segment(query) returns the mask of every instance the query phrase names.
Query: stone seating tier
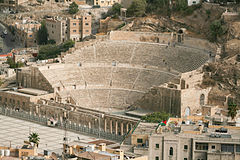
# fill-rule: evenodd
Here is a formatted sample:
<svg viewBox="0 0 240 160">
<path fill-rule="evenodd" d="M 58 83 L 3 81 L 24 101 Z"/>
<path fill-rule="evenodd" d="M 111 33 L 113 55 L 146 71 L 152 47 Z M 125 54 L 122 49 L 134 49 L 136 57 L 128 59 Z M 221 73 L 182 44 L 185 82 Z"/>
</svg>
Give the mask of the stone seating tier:
<svg viewBox="0 0 240 160">
<path fill-rule="evenodd" d="M 105 42 L 100 42 L 90 46 L 79 49 L 75 51 L 71 54 L 66 55 L 64 58 L 65 63 L 87 63 L 85 62 L 91 63 L 95 62 L 100 63 L 111 63 L 115 61 L 118 63 L 122 63 L 138 65 L 143 66 L 149 65 L 150 66 L 156 66 L 160 68 L 171 68 L 172 70 L 176 70 L 180 72 L 186 72 L 191 71 L 199 67 L 208 60 L 208 54 L 202 50 L 198 49 L 190 48 L 182 46 L 170 47 L 156 43 L 139 43 L 120 41 L 103 41 Z"/>
<path fill-rule="evenodd" d="M 70 54 L 65 55 L 63 58 L 64 64 L 59 64 L 59 66 L 52 66 L 40 70 L 44 76 L 53 87 L 53 88 L 60 87 L 64 90 L 68 90 L 72 98 L 76 101 L 78 105 L 93 108 L 100 107 L 107 108 L 111 107 L 120 108 L 124 108 L 129 106 L 142 97 L 151 87 L 160 85 L 171 80 L 172 79 L 179 76 L 179 74 L 197 69 L 208 60 L 208 53 L 203 50 L 181 46 L 169 46 L 156 43 L 152 43 L 117 41 L 111 41 L 109 40 L 96 43 L 92 45 L 84 47 L 75 50 Z"/>
</svg>

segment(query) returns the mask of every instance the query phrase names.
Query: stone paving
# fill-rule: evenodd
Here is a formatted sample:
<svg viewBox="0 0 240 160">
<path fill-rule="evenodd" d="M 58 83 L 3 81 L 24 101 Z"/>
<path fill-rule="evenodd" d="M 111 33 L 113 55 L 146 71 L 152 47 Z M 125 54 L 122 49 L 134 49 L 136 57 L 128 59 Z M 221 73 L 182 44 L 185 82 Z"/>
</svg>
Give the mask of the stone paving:
<svg viewBox="0 0 240 160">
<path fill-rule="evenodd" d="M 20 147 L 24 144 L 24 140 L 28 140 L 29 133 L 33 132 L 37 132 L 39 134 L 40 138 L 40 142 L 38 150 L 39 153 L 43 153 L 43 150 L 46 149 L 52 151 L 56 153 L 62 153 L 62 147 L 64 134 L 64 130 L 49 127 L 22 120 L 4 116 L 0 115 L 0 146 L 9 146 L 11 142 L 11 147 L 15 148 L 16 147 Z M 93 141 L 97 139 L 95 138 L 83 135 L 80 135 L 76 133 L 67 131 L 67 136 L 70 142 L 71 141 L 78 140 L 79 137 L 81 141 L 86 142 Z"/>
</svg>

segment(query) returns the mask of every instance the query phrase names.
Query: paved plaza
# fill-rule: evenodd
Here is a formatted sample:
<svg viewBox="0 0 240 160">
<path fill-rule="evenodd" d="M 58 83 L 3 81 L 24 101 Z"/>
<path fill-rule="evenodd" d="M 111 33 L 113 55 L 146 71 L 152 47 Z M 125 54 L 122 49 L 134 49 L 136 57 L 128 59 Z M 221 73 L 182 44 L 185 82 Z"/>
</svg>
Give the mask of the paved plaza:
<svg viewBox="0 0 240 160">
<path fill-rule="evenodd" d="M 20 147 L 24 144 L 24 140 L 28 140 L 29 133 L 33 132 L 37 132 L 39 134 L 40 138 L 40 143 L 38 151 L 39 153 L 43 153 L 43 149 L 47 149 L 56 153 L 61 153 L 62 151 L 62 147 L 64 134 L 64 130 L 49 127 L 22 120 L 4 116 L 0 114 L 0 146 L 9 146 L 11 142 L 11 147 L 15 148 L 16 147 Z M 70 142 L 71 141 L 78 140 L 79 137 L 81 141 L 86 142 L 93 141 L 97 139 L 95 138 L 83 135 L 80 135 L 76 133 L 67 131 L 67 136 Z"/>
</svg>

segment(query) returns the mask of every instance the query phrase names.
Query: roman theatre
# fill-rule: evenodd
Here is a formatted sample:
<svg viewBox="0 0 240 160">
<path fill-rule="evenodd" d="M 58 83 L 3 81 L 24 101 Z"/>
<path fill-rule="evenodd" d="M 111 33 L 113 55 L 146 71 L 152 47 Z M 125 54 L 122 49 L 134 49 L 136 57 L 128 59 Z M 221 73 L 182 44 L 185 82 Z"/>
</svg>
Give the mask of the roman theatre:
<svg viewBox="0 0 240 160">
<path fill-rule="evenodd" d="M 62 53 L 58 59 L 58 63 L 43 64 L 41 63 L 34 66 L 18 69 L 16 78 L 19 91 L 24 89 L 32 89 L 32 92 L 44 91 L 48 94 L 35 96 L 39 98 L 34 102 L 26 102 L 22 109 L 37 114 L 61 118 L 62 113 L 61 108 L 69 108 L 72 114 L 69 118 L 76 123 L 81 123 L 90 128 L 99 123 L 90 116 L 93 115 L 98 116 L 101 112 L 101 128 L 107 132 L 114 133 L 125 134 L 131 126 L 136 124 L 140 115 L 144 113 L 148 113 L 156 111 L 164 111 L 170 113 L 175 116 L 184 116 L 190 109 L 193 113 L 194 108 L 200 107 L 200 96 L 205 96 L 203 101 L 207 102 L 207 98 L 208 90 L 201 90 L 194 92 L 191 86 L 192 82 L 187 85 L 188 81 L 186 77 L 195 72 L 212 58 L 211 53 L 215 52 L 212 46 L 208 41 L 185 36 L 182 32 L 176 33 L 168 33 L 164 34 L 135 32 L 113 31 L 106 36 L 88 42 L 78 43 L 66 53 Z M 190 106 L 187 112 L 186 108 L 183 96 L 185 92 L 181 91 L 188 90 L 192 95 L 196 95 L 197 102 Z M 20 108 L 24 98 L 22 98 L 19 104 Z M 170 84 L 174 87 L 166 87 L 166 85 L 170 86 Z M 151 94 L 154 90 L 157 94 Z M 4 93 L 0 93 L 3 98 Z"/>
</svg>

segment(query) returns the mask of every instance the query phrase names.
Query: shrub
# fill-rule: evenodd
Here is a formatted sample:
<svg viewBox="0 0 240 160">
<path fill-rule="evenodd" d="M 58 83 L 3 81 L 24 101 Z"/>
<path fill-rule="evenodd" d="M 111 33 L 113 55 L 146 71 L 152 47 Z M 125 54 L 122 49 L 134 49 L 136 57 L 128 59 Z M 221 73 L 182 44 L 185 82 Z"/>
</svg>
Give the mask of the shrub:
<svg viewBox="0 0 240 160">
<path fill-rule="evenodd" d="M 55 58 L 59 55 L 62 53 L 60 52 L 66 52 L 69 48 L 73 47 L 75 42 L 70 40 L 71 41 L 68 41 L 64 43 L 59 45 L 53 44 L 44 45 L 40 47 L 39 52 L 37 58 L 40 60 Z"/>
<path fill-rule="evenodd" d="M 215 80 L 214 80 L 209 77 L 207 77 L 203 79 L 202 84 L 206 86 L 215 86 L 216 83 Z"/>
<path fill-rule="evenodd" d="M 209 18 L 210 18 L 211 12 L 211 10 L 209 8 L 207 11 L 206 9 L 206 13 L 208 17 Z"/>
<path fill-rule="evenodd" d="M 8 57 L 7 60 L 7 64 L 9 64 L 10 68 L 19 68 L 24 66 L 25 65 L 21 62 L 14 63 L 16 62 L 10 57 Z"/>
<path fill-rule="evenodd" d="M 118 3 L 114 3 L 111 9 L 110 10 L 112 15 L 120 15 L 120 11 L 122 7 L 122 5 Z"/>
<path fill-rule="evenodd" d="M 216 20 L 212 22 L 210 26 L 210 33 L 209 37 L 210 35 L 209 40 L 212 42 L 217 42 L 218 37 L 221 37 L 225 32 L 225 30 L 223 26 L 224 22 L 221 20 Z"/>
<path fill-rule="evenodd" d="M 133 0 L 130 6 L 127 10 L 127 15 L 129 16 L 133 16 L 140 17 L 144 15 L 146 10 L 146 6 L 147 4 L 145 0 Z"/>
<path fill-rule="evenodd" d="M 120 29 L 125 26 L 125 23 L 123 23 L 119 25 L 116 29 Z"/>
<path fill-rule="evenodd" d="M 163 112 L 155 112 L 151 114 L 149 114 L 147 115 L 142 117 L 141 119 L 144 120 L 149 123 L 159 123 L 163 121 L 168 119 L 170 116 L 170 114 Z"/>
<path fill-rule="evenodd" d="M 232 118 L 233 119 L 236 117 L 238 108 L 236 104 L 232 103 L 231 103 L 229 104 L 228 105 L 228 116 Z"/>
<path fill-rule="evenodd" d="M 170 5 L 168 0 L 147 0 L 147 3 L 146 12 L 149 13 L 163 14 L 169 16 L 171 15 Z"/>
<path fill-rule="evenodd" d="M 79 11 L 78 6 L 75 2 L 74 2 L 70 4 L 68 12 L 71 14 L 75 14 Z"/>
<path fill-rule="evenodd" d="M 48 32 L 46 26 L 46 25 L 45 21 L 42 21 L 41 26 L 37 33 L 37 41 L 39 45 L 44 45 L 48 43 L 48 35 L 49 37 Z"/>
<path fill-rule="evenodd" d="M 56 44 L 56 41 L 51 39 L 50 41 L 49 39 L 47 43 L 50 44 Z"/>
</svg>

